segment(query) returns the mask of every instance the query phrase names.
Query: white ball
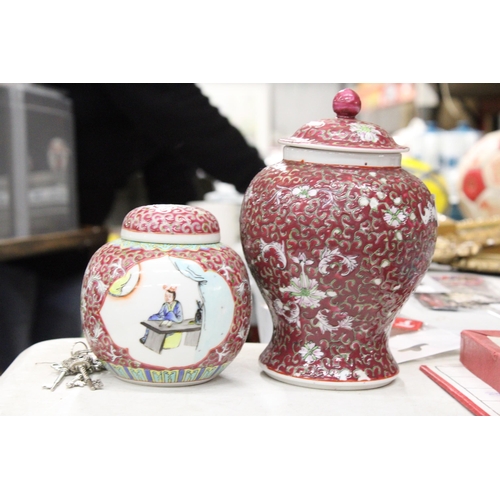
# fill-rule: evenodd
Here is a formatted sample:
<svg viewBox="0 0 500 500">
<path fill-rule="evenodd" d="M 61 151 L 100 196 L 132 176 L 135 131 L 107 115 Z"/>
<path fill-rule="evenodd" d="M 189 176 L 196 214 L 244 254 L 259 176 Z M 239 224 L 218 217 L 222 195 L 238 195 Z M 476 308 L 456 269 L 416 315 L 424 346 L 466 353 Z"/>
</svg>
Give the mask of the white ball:
<svg viewBox="0 0 500 500">
<path fill-rule="evenodd" d="M 472 218 L 490 217 L 500 214 L 500 131 L 495 131 L 486 134 L 473 145 L 462 158 L 459 165 L 459 171 L 458 188 L 460 200 L 460 208 L 465 217 Z"/>
</svg>

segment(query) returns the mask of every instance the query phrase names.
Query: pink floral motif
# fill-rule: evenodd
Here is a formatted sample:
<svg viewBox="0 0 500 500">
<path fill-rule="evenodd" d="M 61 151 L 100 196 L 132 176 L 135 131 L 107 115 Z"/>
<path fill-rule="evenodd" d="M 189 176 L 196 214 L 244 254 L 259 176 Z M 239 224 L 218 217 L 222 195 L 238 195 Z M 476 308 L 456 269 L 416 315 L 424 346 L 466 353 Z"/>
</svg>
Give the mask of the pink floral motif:
<svg viewBox="0 0 500 500">
<path fill-rule="evenodd" d="M 308 342 L 300 349 L 299 353 L 303 360 L 307 363 L 311 363 L 317 360 L 323 358 L 324 354 L 319 346 L 316 345 L 312 342 Z"/>
<path fill-rule="evenodd" d="M 408 217 L 404 210 L 400 209 L 393 206 L 384 212 L 384 221 L 391 226 L 398 227 L 403 224 L 404 224 Z"/>
</svg>

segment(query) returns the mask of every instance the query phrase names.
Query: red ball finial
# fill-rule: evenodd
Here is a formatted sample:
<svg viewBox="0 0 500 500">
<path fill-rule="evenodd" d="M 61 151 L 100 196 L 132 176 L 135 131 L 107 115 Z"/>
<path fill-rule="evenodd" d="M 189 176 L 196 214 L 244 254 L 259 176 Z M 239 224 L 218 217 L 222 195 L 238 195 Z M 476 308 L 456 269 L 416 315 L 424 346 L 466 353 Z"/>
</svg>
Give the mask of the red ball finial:
<svg viewBox="0 0 500 500">
<path fill-rule="evenodd" d="M 351 89 L 347 88 L 339 91 L 336 95 L 333 100 L 333 109 L 336 114 L 338 118 L 355 118 L 361 109 L 361 102 L 360 98 L 356 92 Z"/>
</svg>

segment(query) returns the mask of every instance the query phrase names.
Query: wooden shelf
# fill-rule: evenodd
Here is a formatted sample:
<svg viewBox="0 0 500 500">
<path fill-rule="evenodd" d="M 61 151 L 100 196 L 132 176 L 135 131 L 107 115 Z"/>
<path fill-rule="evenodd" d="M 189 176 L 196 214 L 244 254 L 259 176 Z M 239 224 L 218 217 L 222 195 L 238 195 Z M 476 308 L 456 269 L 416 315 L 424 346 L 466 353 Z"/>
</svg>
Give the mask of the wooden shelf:
<svg viewBox="0 0 500 500">
<path fill-rule="evenodd" d="M 478 99 L 500 97 L 500 83 L 449 83 L 448 86 L 451 95 L 457 97 L 472 97 Z"/>
<path fill-rule="evenodd" d="M 4 239 L 0 239 L 0 261 L 13 260 L 26 257 L 71 249 L 81 249 L 88 248 L 89 250 L 96 249 L 106 243 L 108 235 L 108 229 L 100 226 L 92 226 L 75 230 L 37 235 L 26 237 L 21 237 Z"/>
<path fill-rule="evenodd" d="M 485 133 L 500 129 L 500 83 L 447 83 L 446 87 L 450 97 L 460 103 L 462 109 L 465 114 L 464 118 L 468 120 L 470 125 L 480 129 Z M 451 116 L 451 127 L 456 121 L 456 116 Z M 447 123 L 445 122 L 445 129 Z"/>
</svg>

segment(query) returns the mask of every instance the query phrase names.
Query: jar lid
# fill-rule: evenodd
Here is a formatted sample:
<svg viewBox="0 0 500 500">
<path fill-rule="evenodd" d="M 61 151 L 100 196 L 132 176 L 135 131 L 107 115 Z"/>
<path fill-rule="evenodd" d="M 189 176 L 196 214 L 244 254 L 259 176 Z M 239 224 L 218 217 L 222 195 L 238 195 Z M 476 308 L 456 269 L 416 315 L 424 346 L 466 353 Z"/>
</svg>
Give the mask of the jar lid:
<svg viewBox="0 0 500 500">
<path fill-rule="evenodd" d="M 206 210 L 192 206 L 173 204 L 158 204 L 138 207 L 132 210 L 125 216 L 121 229 L 121 238 L 140 242 L 174 244 L 208 244 L 220 242 L 220 229 L 219 224 L 215 216 Z"/>
<path fill-rule="evenodd" d="M 388 133 L 380 127 L 371 123 L 360 121 L 355 118 L 361 109 L 361 101 L 358 95 L 354 90 L 347 88 L 338 92 L 333 100 L 333 110 L 336 114 L 337 118 L 312 121 L 304 125 L 290 137 L 278 140 L 278 142 L 287 146 L 335 151 L 378 153 L 401 153 L 409 150 L 409 148 L 398 145 Z"/>
</svg>

